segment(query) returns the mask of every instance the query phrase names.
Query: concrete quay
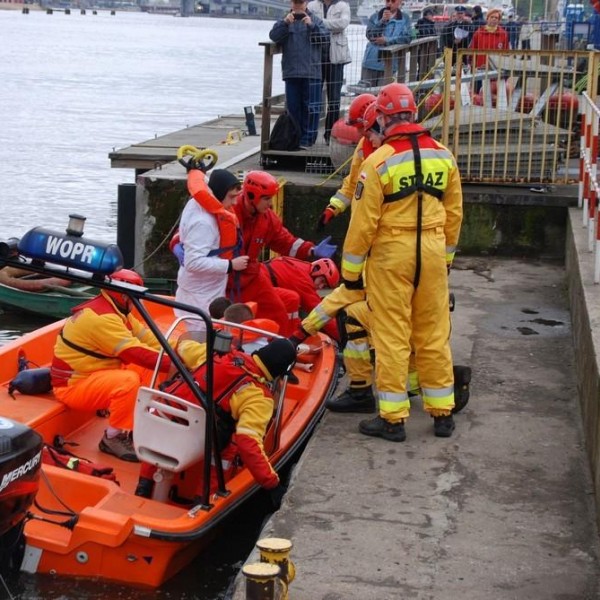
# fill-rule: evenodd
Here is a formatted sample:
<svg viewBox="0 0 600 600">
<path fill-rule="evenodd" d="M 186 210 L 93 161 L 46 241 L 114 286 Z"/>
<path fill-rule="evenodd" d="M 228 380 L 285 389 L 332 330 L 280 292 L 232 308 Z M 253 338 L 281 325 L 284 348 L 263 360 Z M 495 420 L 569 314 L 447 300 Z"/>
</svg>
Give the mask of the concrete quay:
<svg viewBox="0 0 600 600">
<path fill-rule="evenodd" d="M 598 340 L 600 320 L 598 289 L 592 282 L 592 256 L 587 250 L 587 231 L 581 228 L 581 211 L 570 208 L 565 265 L 534 261 L 459 258 L 449 281 L 458 301 L 453 320 L 452 344 L 456 363 L 473 366 L 470 404 L 456 418 L 457 428 L 451 439 L 434 438 L 431 421 L 417 399 L 407 426 L 407 441 L 397 444 L 360 435 L 356 427 L 364 415 L 326 414 L 296 468 L 281 508 L 267 523 L 260 537 L 284 537 L 294 542 L 291 554 L 297 574 L 288 591 L 292 600 L 584 600 L 600 598 L 600 558 L 593 477 L 589 458 L 594 466 L 598 449 Z M 245 599 L 245 582 L 240 574 L 227 595 L 235 600 Z M 257 561 L 258 553 L 253 553 L 247 562 Z"/>
</svg>

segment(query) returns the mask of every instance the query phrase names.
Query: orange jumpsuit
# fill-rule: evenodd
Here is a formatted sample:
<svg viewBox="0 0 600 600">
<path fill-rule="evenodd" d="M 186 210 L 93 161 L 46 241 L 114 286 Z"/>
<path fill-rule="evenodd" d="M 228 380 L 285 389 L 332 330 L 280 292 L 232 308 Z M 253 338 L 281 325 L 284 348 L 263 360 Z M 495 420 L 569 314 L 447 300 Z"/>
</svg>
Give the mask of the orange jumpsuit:
<svg viewBox="0 0 600 600">
<path fill-rule="evenodd" d="M 133 413 L 138 389 L 144 379 L 148 379 L 155 367 L 159 354 L 160 346 L 153 333 L 131 314 L 123 314 L 103 291 L 99 296 L 76 307 L 72 316 L 68 319 L 56 340 L 51 368 L 52 384 L 56 398 L 73 409 L 92 411 L 110 408 L 109 425 L 117 429 L 131 430 L 133 425 Z M 168 371 L 171 361 L 165 354 L 161 364 L 161 371 Z M 129 364 L 135 367 L 125 368 Z"/>
</svg>

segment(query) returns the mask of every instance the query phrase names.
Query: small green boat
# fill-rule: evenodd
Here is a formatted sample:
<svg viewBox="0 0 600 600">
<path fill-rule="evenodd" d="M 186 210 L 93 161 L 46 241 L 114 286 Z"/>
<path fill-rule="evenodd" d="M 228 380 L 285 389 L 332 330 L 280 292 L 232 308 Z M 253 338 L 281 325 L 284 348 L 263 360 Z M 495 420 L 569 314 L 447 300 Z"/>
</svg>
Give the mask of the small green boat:
<svg viewBox="0 0 600 600">
<path fill-rule="evenodd" d="M 44 317 L 59 319 L 69 316 L 72 308 L 99 293 L 98 289 L 91 286 L 75 285 L 67 287 L 59 286 L 51 286 L 43 291 L 28 291 L 19 289 L 0 283 L 0 310 L 9 310 Z M 175 280 L 164 278 L 145 278 L 145 284 L 151 292 L 156 294 L 175 295 L 176 284 Z"/>
</svg>

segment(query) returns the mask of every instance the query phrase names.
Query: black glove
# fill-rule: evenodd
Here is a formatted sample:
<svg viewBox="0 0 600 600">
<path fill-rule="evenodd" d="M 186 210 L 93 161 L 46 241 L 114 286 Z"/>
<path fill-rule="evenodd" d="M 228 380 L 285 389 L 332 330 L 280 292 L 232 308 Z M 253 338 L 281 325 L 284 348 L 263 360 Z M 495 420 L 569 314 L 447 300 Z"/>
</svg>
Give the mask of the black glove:
<svg viewBox="0 0 600 600">
<path fill-rule="evenodd" d="M 279 510 L 283 499 L 287 490 L 287 488 L 280 482 L 276 487 L 269 490 L 269 494 L 274 510 Z"/>
<path fill-rule="evenodd" d="M 360 290 L 364 289 L 364 284 L 362 275 L 362 273 L 356 281 L 349 281 L 345 279 L 342 279 L 342 282 L 348 290 Z"/>
<path fill-rule="evenodd" d="M 294 348 L 297 348 L 299 344 L 303 342 L 307 337 L 309 337 L 307 332 L 300 326 L 292 335 L 287 338 L 294 346 Z"/>
</svg>

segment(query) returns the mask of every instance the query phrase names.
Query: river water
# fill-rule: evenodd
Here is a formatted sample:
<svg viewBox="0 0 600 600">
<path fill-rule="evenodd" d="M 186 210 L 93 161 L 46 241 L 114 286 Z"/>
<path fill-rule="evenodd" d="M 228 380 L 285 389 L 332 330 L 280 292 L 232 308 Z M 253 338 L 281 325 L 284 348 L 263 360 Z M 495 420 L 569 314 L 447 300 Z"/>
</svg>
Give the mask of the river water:
<svg viewBox="0 0 600 600">
<path fill-rule="evenodd" d="M 133 170 L 110 169 L 108 152 L 226 114 L 243 114 L 243 107 L 261 103 L 263 51 L 258 42 L 267 41 L 271 21 L 201 18 L 189 18 L 120 12 L 113 16 L 106 10 L 96 14 L 30 12 L 0 11 L 1 44 L 0 49 L 0 104 L 3 117 L 0 126 L 0 160 L 3 183 L 0 237 L 21 235 L 33 226 L 41 224 L 63 230 L 70 212 L 76 211 L 87 217 L 86 235 L 105 241 L 116 241 L 116 196 L 118 183 L 134 181 Z M 276 92 L 284 91 L 277 64 L 273 79 Z"/>
<path fill-rule="evenodd" d="M 106 11 L 93 15 L 35 12 L 25 15 L 16 10 L 0 10 L 0 110 L 0 161 L 2 176 L 0 240 L 20 236 L 38 224 L 63 231 L 71 212 L 86 215 L 86 236 L 108 242 L 116 241 L 116 199 L 118 183 L 134 182 L 133 170 L 110 169 L 108 152 L 226 114 L 243 114 L 243 107 L 261 102 L 263 51 L 258 42 L 268 40 L 271 21 L 176 17 L 120 12 L 113 16 Z M 250 552 L 266 507 L 260 503 L 242 513 L 219 535 L 220 543 L 203 555 L 189 569 L 157 591 L 145 592 L 111 585 L 67 581 L 45 577 L 24 577 L 7 582 L 13 596 L 25 599 L 102 600 L 117 598 L 139 600 L 168 598 L 210 600 L 223 597 L 225 586 Z M 39 321 L 6 314 L 0 315 L 0 344 L 40 325 Z M 277 64 L 274 76 L 274 91 L 283 92 Z M 0 600 L 11 596 L 0 585 Z"/>
</svg>

